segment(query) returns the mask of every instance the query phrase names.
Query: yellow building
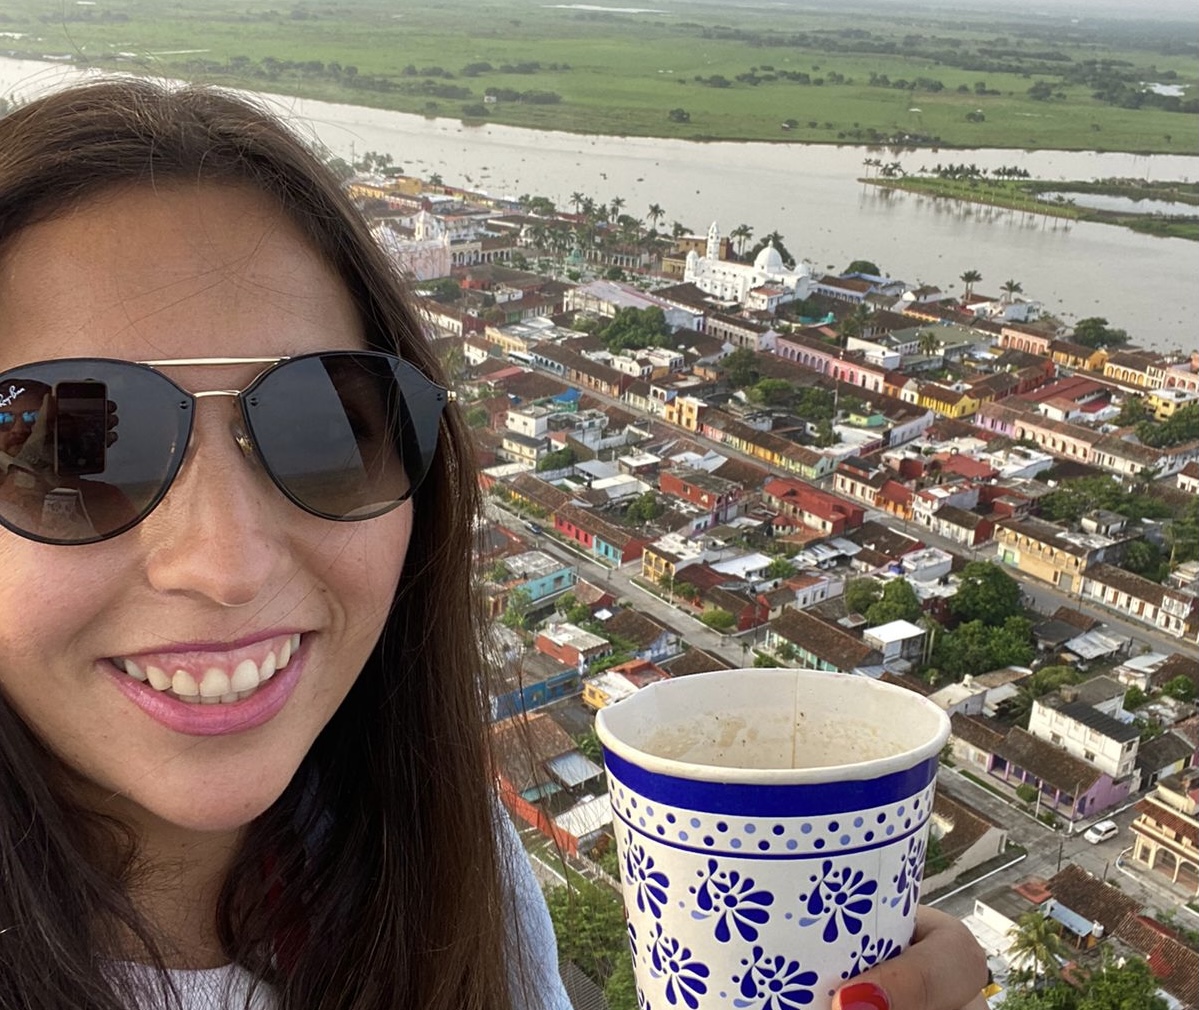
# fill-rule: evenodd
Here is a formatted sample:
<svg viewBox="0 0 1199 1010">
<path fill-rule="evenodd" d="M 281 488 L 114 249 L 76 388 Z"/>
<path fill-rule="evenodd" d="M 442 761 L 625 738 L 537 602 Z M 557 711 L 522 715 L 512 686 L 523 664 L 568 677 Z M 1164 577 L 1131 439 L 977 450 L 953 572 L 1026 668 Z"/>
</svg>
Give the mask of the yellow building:
<svg viewBox="0 0 1199 1010">
<path fill-rule="evenodd" d="M 1199 401 L 1199 392 L 1176 388 L 1158 389 L 1146 396 L 1146 406 L 1152 413 L 1155 420 L 1163 421 L 1169 418 L 1180 408 Z"/>
<path fill-rule="evenodd" d="M 919 387 L 917 405 L 946 417 L 957 419 L 972 416 L 980 408 L 981 400 L 967 393 L 957 391 L 935 383 L 926 383 Z"/>
</svg>

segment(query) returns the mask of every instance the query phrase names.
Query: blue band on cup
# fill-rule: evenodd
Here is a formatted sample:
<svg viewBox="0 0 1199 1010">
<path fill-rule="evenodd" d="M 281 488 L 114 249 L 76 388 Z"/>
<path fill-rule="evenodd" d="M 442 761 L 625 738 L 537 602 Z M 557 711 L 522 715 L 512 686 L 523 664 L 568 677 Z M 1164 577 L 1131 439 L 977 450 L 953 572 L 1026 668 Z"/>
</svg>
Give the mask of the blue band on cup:
<svg viewBox="0 0 1199 1010">
<path fill-rule="evenodd" d="M 771 785 L 698 781 L 649 772 L 605 749 L 604 758 L 609 774 L 635 794 L 648 800 L 694 811 L 734 815 L 779 817 L 849 813 L 893 803 L 920 792 L 932 782 L 936 774 L 937 756 L 933 756 L 909 769 L 872 779 L 816 783 Z"/>
</svg>

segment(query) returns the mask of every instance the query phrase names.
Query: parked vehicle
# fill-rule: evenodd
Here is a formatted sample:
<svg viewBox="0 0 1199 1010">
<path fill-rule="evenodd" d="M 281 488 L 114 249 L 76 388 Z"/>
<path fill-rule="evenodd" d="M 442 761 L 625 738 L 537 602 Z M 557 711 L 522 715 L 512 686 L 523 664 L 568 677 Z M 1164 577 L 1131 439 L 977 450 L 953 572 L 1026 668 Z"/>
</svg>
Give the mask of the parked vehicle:
<svg viewBox="0 0 1199 1010">
<path fill-rule="evenodd" d="M 1110 839 L 1116 836 L 1119 830 L 1118 826 L 1114 821 L 1108 820 L 1104 820 L 1093 825 L 1085 832 L 1083 836 L 1086 841 L 1093 844 L 1097 844 Z"/>
</svg>

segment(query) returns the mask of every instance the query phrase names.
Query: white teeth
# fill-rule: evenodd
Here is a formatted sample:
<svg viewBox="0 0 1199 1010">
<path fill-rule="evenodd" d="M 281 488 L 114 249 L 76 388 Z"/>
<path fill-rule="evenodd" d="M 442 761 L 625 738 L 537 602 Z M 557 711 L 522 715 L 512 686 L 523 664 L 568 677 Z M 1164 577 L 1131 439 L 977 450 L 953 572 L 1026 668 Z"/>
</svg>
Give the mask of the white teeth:
<svg viewBox="0 0 1199 1010">
<path fill-rule="evenodd" d="M 229 675 L 217 667 L 210 667 L 205 672 L 199 686 L 199 694 L 205 698 L 213 697 L 219 698 L 231 692 Z"/>
<path fill-rule="evenodd" d="M 166 675 L 164 671 L 153 665 L 146 666 L 145 672 L 150 685 L 156 690 L 161 691 L 165 691 L 172 687 L 172 679 Z"/>
<path fill-rule="evenodd" d="M 253 660 L 245 659 L 235 669 L 231 678 L 229 677 L 230 691 L 238 693 L 256 688 L 259 682 L 259 674 L 257 665 Z"/>
<path fill-rule="evenodd" d="M 138 681 L 145 682 L 159 692 L 170 691 L 181 700 L 206 704 L 233 703 L 249 696 L 290 662 L 301 643 L 301 635 L 297 633 L 285 639 L 276 651 L 268 652 L 260 665 L 249 659 L 242 660 L 230 673 L 216 665 L 206 669 L 197 681 L 196 676 L 187 670 L 179 668 L 171 676 L 157 666 L 147 664 L 144 668 L 134 661 L 126 658 L 113 658 L 114 665 Z"/>
</svg>

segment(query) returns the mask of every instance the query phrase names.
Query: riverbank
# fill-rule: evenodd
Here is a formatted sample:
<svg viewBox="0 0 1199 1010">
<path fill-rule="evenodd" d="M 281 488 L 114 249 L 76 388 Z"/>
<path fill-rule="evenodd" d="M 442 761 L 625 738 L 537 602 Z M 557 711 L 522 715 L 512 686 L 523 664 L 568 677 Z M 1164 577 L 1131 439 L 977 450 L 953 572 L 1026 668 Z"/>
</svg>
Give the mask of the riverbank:
<svg viewBox="0 0 1199 1010">
<path fill-rule="evenodd" d="M 1157 201 L 1188 204 L 1199 207 L 1199 184 L 1184 182 L 1146 183 L 1138 185 L 1128 180 L 1056 182 L 1040 180 L 952 179 L 923 176 L 889 177 L 861 177 L 860 182 L 887 190 L 898 190 L 951 201 L 991 206 L 1044 217 L 1122 226 L 1142 234 L 1199 241 L 1199 217 L 1169 214 L 1129 212 L 1080 206 L 1068 196 L 1072 193 L 1123 197 L 1139 201 Z M 1041 196 L 1048 193 L 1056 194 L 1051 202 Z"/>
<path fill-rule="evenodd" d="M 932 11 L 908 12 L 902 21 L 847 6 L 837 10 L 738 7 L 736 17 L 672 0 L 660 12 L 563 10 L 516 0 L 496 0 L 482 9 L 463 0 L 406 0 L 399 11 L 392 0 L 364 0 L 350 7 L 251 10 L 229 0 L 209 0 L 203 11 L 140 1 L 117 18 L 79 4 L 58 23 L 17 10 L 6 12 L 7 55 L 165 76 L 438 118 L 592 136 L 629 136 L 709 142 L 883 146 L 899 149 L 984 148 L 1195 154 L 1192 81 L 1199 77 L 1199 60 L 1165 47 L 1186 28 L 1138 15 L 1125 27 L 1088 22 L 1085 42 L 1071 19 L 1046 16 L 1034 22 L 1006 11 L 962 18 Z M 1083 72 L 1096 61 L 1106 61 L 1101 82 Z"/>
</svg>

